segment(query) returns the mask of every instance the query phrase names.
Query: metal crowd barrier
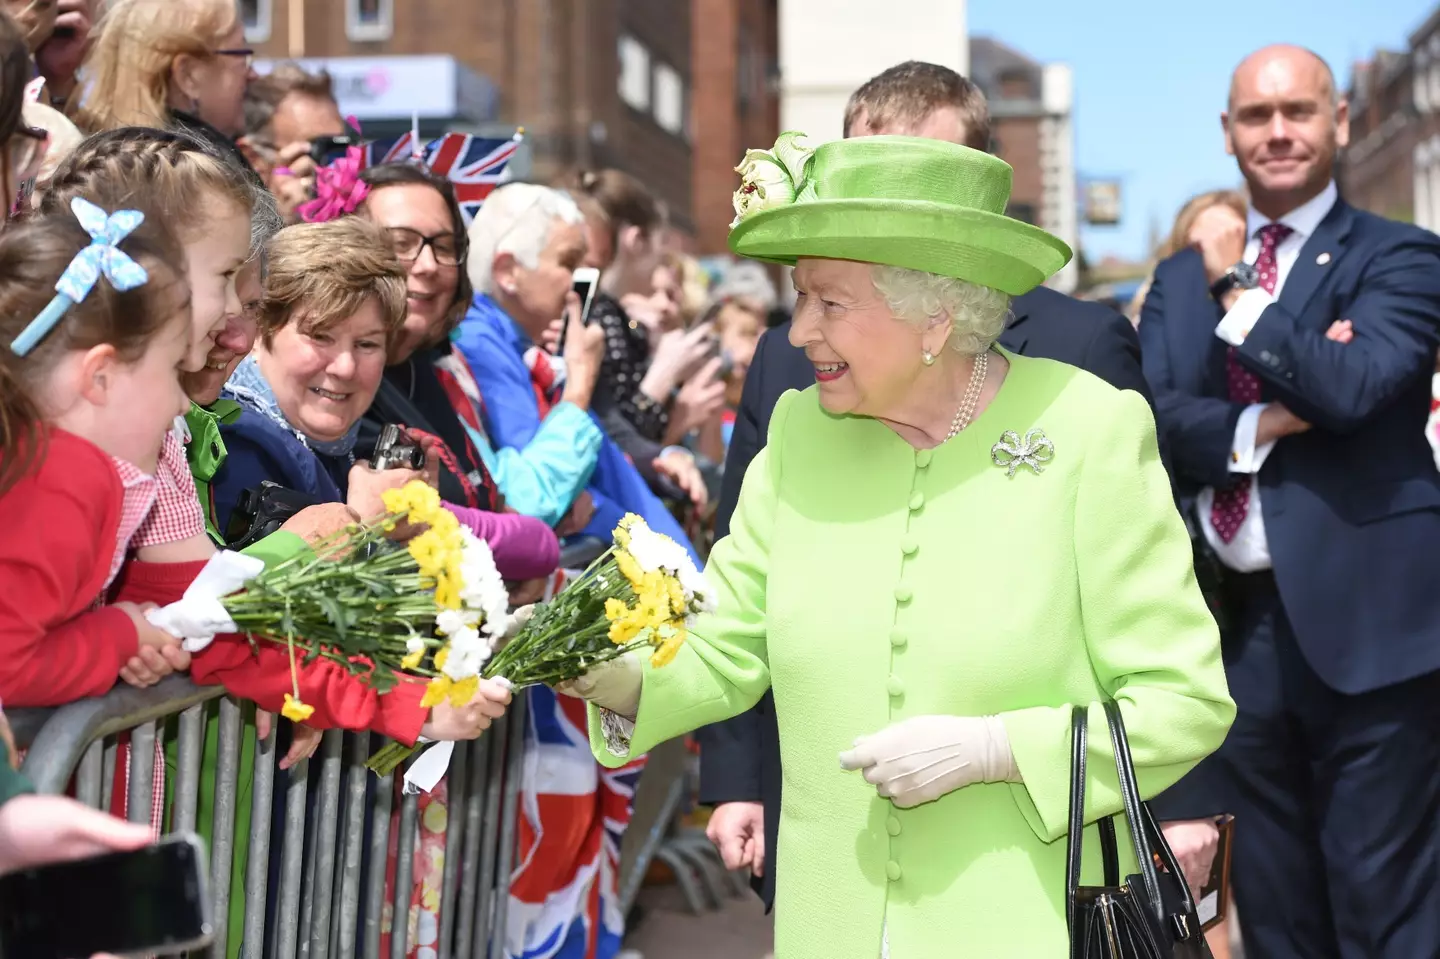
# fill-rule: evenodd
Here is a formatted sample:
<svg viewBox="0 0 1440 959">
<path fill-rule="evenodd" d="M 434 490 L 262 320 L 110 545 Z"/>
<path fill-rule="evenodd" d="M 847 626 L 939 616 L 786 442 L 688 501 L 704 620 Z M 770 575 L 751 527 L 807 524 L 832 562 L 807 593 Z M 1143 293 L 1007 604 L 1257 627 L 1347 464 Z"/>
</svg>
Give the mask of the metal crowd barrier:
<svg viewBox="0 0 1440 959">
<path fill-rule="evenodd" d="M 408 938 L 415 844 L 419 823 L 417 795 L 401 796 L 393 902 L 384 900 L 395 776 L 379 777 L 367 802 L 372 773 L 362 765 L 371 753 L 371 734 L 328 730 L 314 758 L 293 766 L 284 800 L 284 830 L 278 851 L 271 846 L 278 718 L 268 737 L 256 744 L 248 859 L 244 884 L 243 959 L 325 959 L 356 956 L 380 959 L 382 924 L 389 905 L 392 921 L 390 959 L 403 959 L 417 944 Z M 213 839 L 210 850 L 215 941 L 208 955 L 226 956 L 243 712 L 219 687 L 199 687 L 179 675 L 143 691 L 122 685 L 105 696 L 49 710 L 14 710 L 10 715 L 18 744 L 28 749 L 23 770 L 41 793 L 62 794 L 73 784 L 76 798 L 96 808 L 110 808 L 118 751 L 116 734 L 129 731 L 128 810 L 133 821 L 151 821 L 155 741 L 162 721 L 178 715 L 177 765 L 174 772 L 169 833 L 195 829 L 210 700 L 219 699 Z M 442 959 L 503 959 L 509 883 L 513 862 L 526 704 L 523 697 L 477 741 L 457 745 L 448 778 L 446 843 L 438 940 L 430 945 Z M 272 855 L 280 864 L 275 914 L 267 935 L 266 906 Z M 318 794 L 308 817 L 309 763 L 319 763 Z"/>
</svg>

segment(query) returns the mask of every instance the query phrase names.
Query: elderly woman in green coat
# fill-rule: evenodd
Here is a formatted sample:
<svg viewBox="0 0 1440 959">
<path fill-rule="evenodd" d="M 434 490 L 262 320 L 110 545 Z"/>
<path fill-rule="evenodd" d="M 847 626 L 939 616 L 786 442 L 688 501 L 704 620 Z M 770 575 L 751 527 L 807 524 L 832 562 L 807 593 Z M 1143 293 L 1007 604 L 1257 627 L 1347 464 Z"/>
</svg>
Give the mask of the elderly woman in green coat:
<svg viewBox="0 0 1440 959">
<path fill-rule="evenodd" d="M 1221 744 L 1234 714 L 1221 665 L 1218 631 L 1194 581 L 1190 544 L 1159 458 L 1152 415 L 1144 399 L 1061 363 L 1017 356 L 995 346 L 1013 296 L 1031 289 L 1066 263 L 1070 249 L 1039 229 L 1005 217 L 1012 170 L 995 157 L 941 141 L 879 136 L 827 143 L 812 152 L 789 133 L 772 150 L 747 154 L 730 243 L 737 254 L 795 266 L 796 307 L 791 338 L 815 365 L 816 386 L 781 398 L 765 448 L 748 470 L 730 536 L 715 546 L 707 571 L 719 611 L 701 618 L 674 663 L 660 668 L 625 657 L 561 689 L 592 701 L 592 743 L 601 763 L 615 766 L 673 736 L 740 713 L 773 688 L 786 779 L 779 829 L 776 953 L 779 959 L 935 959 L 942 956 L 1039 958 L 1066 955 L 1065 864 L 1072 704 L 1091 704 L 1091 727 L 1104 729 L 1103 700 L 1119 703 L 1144 795 L 1159 793 Z M 1086 822 L 1121 809 L 1114 763 L 1107 737 L 1091 736 Z M 1100 884 L 1099 855 L 1084 862 L 1082 881 Z"/>
</svg>

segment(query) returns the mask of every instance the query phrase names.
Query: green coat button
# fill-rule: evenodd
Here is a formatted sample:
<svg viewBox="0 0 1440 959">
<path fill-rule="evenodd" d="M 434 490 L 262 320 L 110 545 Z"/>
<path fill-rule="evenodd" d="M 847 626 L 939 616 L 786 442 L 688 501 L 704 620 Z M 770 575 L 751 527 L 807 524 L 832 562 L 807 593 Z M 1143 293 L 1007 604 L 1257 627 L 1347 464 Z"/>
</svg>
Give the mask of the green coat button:
<svg viewBox="0 0 1440 959">
<path fill-rule="evenodd" d="M 905 556 L 913 556 L 918 550 L 918 541 L 913 537 L 908 537 L 903 540 L 901 545 L 902 551 Z"/>
<path fill-rule="evenodd" d="M 908 640 L 905 634 L 901 631 L 897 629 L 890 632 L 889 640 L 892 646 L 897 649 L 902 648 L 907 644 Z"/>
<path fill-rule="evenodd" d="M 886 828 L 890 836 L 894 837 L 900 835 L 901 831 L 901 822 L 897 817 L 893 815 L 887 818 Z"/>
<path fill-rule="evenodd" d="M 904 685 L 898 677 L 891 676 L 887 682 L 887 690 L 890 696 L 895 697 L 901 696 L 904 692 Z"/>
<path fill-rule="evenodd" d="M 911 496 L 909 502 L 909 509 L 912 511 L 918 511 L 923 507 L 925 500 L 924 494 L 917 490 Z"/>
<path fill-rule="evenodd" d="M 913 596 L 913 592 L 910 587 L 901 585 L 895 588 L 894 593 L 895 600 L 900 603 L 906 603 L 910 602 Z"/>
<path fill-rule="evenodd" d="M 917 468 L 924 469 L 930 465 L 933 455 L 932 450 L 923 450 L 917 451 L 916 455 L 915 464 Z"/>
<path fill-rule="evenodd" d="M 886 867 L 886 874 L 888 879 L 893 882 L 899 881 L 902 876 L 902 871 L 898 862 L 892 860 L 887 862 Z"/>
</svg>

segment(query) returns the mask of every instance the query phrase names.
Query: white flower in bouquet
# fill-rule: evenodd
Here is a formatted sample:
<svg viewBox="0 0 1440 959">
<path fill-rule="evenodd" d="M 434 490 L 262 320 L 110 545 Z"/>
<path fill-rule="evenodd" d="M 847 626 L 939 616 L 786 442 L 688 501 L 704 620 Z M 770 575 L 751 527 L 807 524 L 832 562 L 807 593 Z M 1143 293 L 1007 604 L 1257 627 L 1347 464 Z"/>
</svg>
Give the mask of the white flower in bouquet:
<svg viewBox="0 0 1440 959">
<path fill-rule="evenodd" d="M 490 547 L 469 530 L 462 528 L 461 533 L 463 542 L 460 566 L 462 582 L 460 596 L 463 607 L 479 612 L 483 618 L 483 631 L 493 639 L 503 635 L 509 626 L 509 592 L 497 567 Z"/>
</svg>

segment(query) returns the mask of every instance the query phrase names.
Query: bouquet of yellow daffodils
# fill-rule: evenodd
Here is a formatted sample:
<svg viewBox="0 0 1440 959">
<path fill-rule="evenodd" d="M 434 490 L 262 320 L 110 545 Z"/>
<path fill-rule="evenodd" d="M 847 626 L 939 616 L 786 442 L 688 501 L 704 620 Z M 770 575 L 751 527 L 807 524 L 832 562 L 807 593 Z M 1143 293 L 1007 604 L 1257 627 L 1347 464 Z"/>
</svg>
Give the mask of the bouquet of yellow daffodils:
<svg viewBox="0 0 1440 959">
<path fill-rule="evenodd" d="M 487 661 L 480 676 L 504 681 L 515 689 L 576 679 L 595 667 L 632 651 L 649 650 L 652 666 L 667 665 L 677 653 L 696 614 L 711 610 L 714 600 L 704 578 L 684 548 L 670 538 L 651 530 L 641 517 L 627 513 L 614 531 L 614 545 L 554 600 L 536 607 L 528 621 Z M 460 680 L 450 674 L 460 633 L 448 618 L 438 624 L 449 640 L 435 658 L 442 675 L 432 681 L 431 692 L 438 696 L 462 690 L 468 695 L 476 689 L 471 669 L 476 661 L 469 660 Z M 421 748 L 390 744 L 375 755 L 368 765 L 382 775 L 394 770 Z"/>
<path fill-rule="evenodd" d="M 296 722 L 308 719 L 315 709 L 301 700 L 297 662 L 323 657 L 338 663 L 383 694 L 405 679 L 404 674 L 430 679 L 423 704 L 430 707 L 446 698 L 461 705 L 474 695 L 492 640 L 508 629 L 508 593 L 489 548 L 441 505 L 437 492 L 419 481 L 383 494 L 387 514 L 369 525 L 353 526 L 320 543 L 312 553 L 301 554 L 265 570 L 258 561 L 233 553 L 219 553 L 178 603 L 149 614 L 151 621 L 185 640 L 187 650 L 200 650 L 218 633 L 243 633 L 253 642 L 279 643 L 289 649 L 293 693 L 286 693 L 283 714 Z M 427 527 L 401 548 L 388 536 L 401 521 Z"/>
<path fill-rule="evenodd" d="M 503 678 L 517 688 L 541 683 L 550 685 L 575 679 L 599 665 L 636 650 L 649 650 L 653 667 L 668 665 L 682 644 L 696 615 L 713 609 L 713 594 L 685 548 L 671 539 L 650 529 L 641 517 L 627 513 L 614 531 L 614 545 L 553 601 L 538 608 L 517 635 L 495 654 L 483 671 L 486 677 Z"/>
</svg>

